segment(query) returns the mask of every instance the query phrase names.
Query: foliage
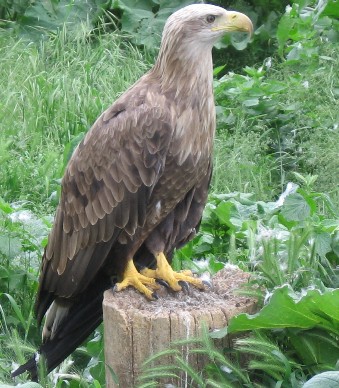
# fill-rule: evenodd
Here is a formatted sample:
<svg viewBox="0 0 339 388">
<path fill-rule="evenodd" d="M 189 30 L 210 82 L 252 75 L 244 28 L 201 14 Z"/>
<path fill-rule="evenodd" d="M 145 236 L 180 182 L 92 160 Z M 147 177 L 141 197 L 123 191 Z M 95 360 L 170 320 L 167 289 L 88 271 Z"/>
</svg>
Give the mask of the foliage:
<svg viewBox="0 0 339 388">
<path fill-rule="evenodd" d="M 339 213 L 327 195 L 314 191 L 305 184 L 306 178 L 299 176 L 304 182 L 303 187 L 290 183 L 285 191 L 276 202 L 255 201 L 252 194 L 232 193 L 211 195 L 205 210 L 201 230 L 194 242 L 187 245 L 178 252 L 178 260 L 184 260 L 191 257 L 200 258 L 208 258 L 213 261 L 239 263 L 255 271 L 260 271 L 260 277 L 255 281 L 259 284 L 263 284 L 269 289 L 287 282 L 299 290 L 312 284 L 324 284 L 331 287 L 338 287 L 338 274 L 332 268 L 331 262 L 337 263 L 339 253 L 338 238 L 338 223 Z"/>
<path fill-rule="evenodd" d="M 339 372 L 324 372 L 320 374 L 315 376 L 305 383 L 302 388 L 334 388 L 338 386 L 339 382 Z"/>
<path fill-rule="evenodd" d="M 301 0 L 293 2 L 282 16 L 285 2 L 261 0 L 232 3 L 232 8 L 248 13 L 257 26 L 251 50 L 239 53 L 227 48 L 227 58 L 219 56 L 222 66 L 215 70 L 215 87 L 218 121 L 215 163 L 212 190 L 198 237 L 176 255 L 175 266 L 192 266 L 198 271 L 216 272 L 228 262 L 252 272 L 250 287 L 241 291 L 258 297 L 265 307 L 255 316 L 240 316 L 230 322 L 229 331 L 246 327 L 251 330 L 249 335 L 236 340 L 234 348 L 224 353 L 215 349 L 207 333 L 193 341 L 193 351 L 207 356 L 208 360 L 203 371 L 195 371 L 179 353 L 183 343 L 174 344 L 171 349 L 152 359 L 171 353 L 175 361 L 165 369 L 156 369 L 148 362 L 141 385 L 155 387 L 160 373 L 175 374 L 185 371 L 196 385 L 205 386 L 290 387 L 327 386 L 329 379 L 337 379 L 337 372 L 319 373 L 325 370 L 336 370 L 338 339 L 335 295 L 338 289 L 339 225 L 338 156 L 338 54 L 335 45 L 338 39 L 338 8 L 334 0 Z M 144 53 L 158 45 L 161 27 L 167 15 L 182 3 L 175 2 L 118 0 L 112 1 L 11 1 L 3 0 L 0 9 L 1 26 L 10 28 L 0 34 L 1 75 L 0 140 L 0 266 L 0 381 L 10 383 L 9 371 L 33 353 L 39 342 L 39 334 L 33 318 L 33 303 L 40 257 L 51 222 L 51 216 L 41 216 L 54 212 L 62 172 L 73 149 L 102 110 L 150 67 Z M 105 386 L 101 327 L 91 339 L 48 377 L 41 371 L 43 386 Z M 145 46 L 143 54 L 119 35 L 107 32 L 117 26 L 136 43 Z M 225 73 L 244 64 L 248 65 L 239 73 Z M 245 366 L 237 361 L 244 353 L 249 361 Z M 258 51 L 261 58 L 269 56 L 258 65 Z M 18 41 L 17 32 L 26 38 Z M 232 41 L 239 48 L 243 47 L 236 41 Z M 15 382 L 25 381 L 26 375 Z M 220 5 L 230 7 L 221 0 Z"/>
<path fill-rule="evenodd" d="M 65 154 L 73 148 L 102 111 L 125 89 L 147 70 L 148 66 L 142 59 L 140 51 L 122 40 L 119 36 L 102 35 L 91 47 L 89 43 L 89 36 L 86 30 L 79 30 L 76 35 L 63 29 L 58 35 L 39 45 L 28 45 L 23 41 L 6 36 L 0 36 L 0 54 L 1 60 L 0 91 L 2 104 L 0 108 L 0 179 L 1 195 L 9 202 L 21 199 L 33 202 L 35 207 L 40 203 L 48 203 L 51 209 L 55 206 L 55 193 L 58 187 L 64 163 L 62 156 L 62 149 L 67 143 Z"/>
<path fill-rule="evenodd" d="M 220 138 L 235 139 L 242 134 L 246 143 L 253 137 L 253 146 L 241 149 L 239 171 L 246 176 L 262 174 L 260 161 L 265 160 L 264 169 L 266 173 L 265 180 L 270 184 L 263 190 L 267 192 L 273 187 L 282 189 L 287 180 L 293 180 L 292 171 L 315 175 L 319 176 L 317 183 L 319 191 L 331 191 L 335 199 L 338 195 L 338 186 L 335 178 L 339 173 L 339 166 L 336 159 L 336 145 L 339 140 L 338 126 L 339 118 L 338 110 L 333 108 L 337 103 L 338 93 L 337 89 L 338 68 L 336 64 L 339 59 L 334 43 L 338 36 L 339 26 L 338 21 L 327 14 L 334 13 L 332 1 L 325 2 L 319 1 L 312 8 L 309 2 L 295 3 L 286 13 L 279 22 L 276 38 L 279 53 L 287 58 L 278 64 L 276 57 L 267 58 L 260 67 L 244 67 L 245 74 L 228 73 L 215 82 L 215 90 Z M 231 176 L 235 177 L 236 159 L 233 167 L 233 151 L 229 140 L 221 142 L 222 155 L 230 155 Z M 262 147 L 257 139 L 263 139 Z M 248 190 L 253 191 L 257 187 L 252 187 Z M 240 192 L 245 189 L 237 187 Z M 238 136 L 238 128 L 242 129 Z M 241 167 L 245 161 L 245 169 Z M 254 180 L 249 179 L 252 186 Z M 219 191 L 220 184 L 216 182 Z"/>
<path fill-rule="evenodd" d="M 138 45 L 142 45 L 151 50 L 160 46 L 161 33 L 166 20 L 170 15 L 178 9 L 195 2 L 192 0 L 167 0 L 163 1 L 155 0 L 148 1 L 142 0 L 114 0 L 111 5 L 113 11 L 119 10 L 121 14 L 120 21 L 121 27 L 121 31 L 127 33 L 131 36 L 132 42 Z"/>
<path fill-rule="evenodd" d="M 26 38 L 36 41 L 44 39 L 51 33 L 56 34 L 66 26 L 69 31 L 75 31 L 85 28 L 95 34 L 96 28 L 114 30 L 119 29 L 122 33 L 127 34 L 131 42 L 142 46 L 148 51 L 154 54 L 160 43 L 161 31 L 168 16 L 179 8 L 197 2 L 193 0 L 180 1 L 176 0 L 168 0 L 164 1 L 154 0 L 150 1 L 138 0 L 91 0 L 84 2 L 78 0 L 70 2 L 66 0 L 36 1 L 25 0 L 21 2 L 3 0 L 0 4 L 0 16 L 3 26 L 13 28 Z M 240 54 L 230 47 L 230 43 L 238 50 L 242 50 L 247 47 L 248 41 L 242 39 L 240 34 L 225 37 L 218 47 L 224 49 L 215 54 L 217 63 L 229 63 L 232 68 L 241 69 L 244 63 L 253 63 L 265 57 L 274 50 L 270 42 L 275 33 L 279 18 L 288 2 L 285 0 L 281 2 L 263 0 L 259 2 L 236 0 L 230 2 L 222 0 L 215 3 L 225 8 L 235 9 L 249 15 L 257 27 L 254 40 L 246 53 Z"/>
<path fill-rule="evenodd" d="M 319 48 L 314 43 L 320 38 L 324 41 L 328 40 L 332 42 L 337 42 L 339 36 L 338 25 L 339 9 L 335 6 L 336 0 L 323 0 L 315 2 L 306 0 L 301 2 L 292 4 L 292 7 L 288 7 L 285 14 L 281 19 L 277 30 L 278 52 L 281 56 L 286 56 L 287 63 L 297 61 L 303 58 L 307 58 L 311 60 L 319 55 Z"/>
<path fill-rule="evenodd" d="M 255 347 L 256 343 L 250 339 L 240 339 L 235 341 L 235 350 L 241 353 L 252 354 L 257 357 L 249 361 L 248 369 L 265 371 L 277 380 L 282 381 L 287 380 L 282 374 L 284 370 L 290 374 L 292 369 L 298 372 L 302 371 L 302 376 L 312 375 L 324 371 L 337 369 L 337 361 L 339 357 L 338 336 L 338 319 L 336 307 L 338 300 L 338 289 L 321 291 L 314 289 L 305 289 L 300 293 L 295 293 L 290 286 L 284 286 L 275 289 L 268 302 L 259 313 L 252 316 L 241 314 L 231 319 L 227 328 L 211 334 L 212 338 L 222 338 L 226 333 L 234 333 L 246 330 L 255 330 L 256 336 L 265 335 L 279 344 L 280 348 L 276 348 L 275 353 L 281 361 L 280 375 L 273 376 L 274 367 L 265 368 L 261 360 L 263 354 Z M 282 354 L 280 349 L 288 349 L 288 353 Z"/>
<path fill-rule="evenodd" d="M 297 176 L 304 186 L 289 184 L 286 190 L 276 202 L 254 201 L 251 194 L 232 193 L 212 196 L 205 211 L 201 230 L 195 242 L 182 249 L 177 255 L 183 266 L 190 264 L 186 257 L 203 257 L 209 260 L 195 262 L 196 269 L 215 271 L 226 262 L 236 263 L 252 271 L 251 289 L 240 292 L 260 296 L 263 290 L 267 290 L 264 296 L 265 306 L 254 316 L 241 314 L 231 319 L 227 328 L 210 334 L 211 338 L 221 338 L 228 334 L 251 330 L 251 336 L 235 340 L 234 349 L 228 351 L 234 355 L 245 354 L 250 357 L 245 373 L 246 381 L 235 372 L 244 371 L 241 365 L 228 359 L 224 361 L 225 356 L 219 352 L 219 363 L 208 364 L 203 372 L 205 381 L 211 381 L 211 367 L 214 375 L 218 374 L 223 380 L 213 381 L 210 386 L 255 386 L 254 381 L 260 381 L 263 387 L 278 383 L 288 387 L 298 387 L 306 381 L 307 377 L 326 370 L 335 370 L 339 356 L 338 337 L 338 289 L 326 288 L 339 286 L 337 267 L 339 260 L 338 238 L 339 228 L 339 214 L 327 195 L 313 191 L 314 177 Z M 145 369 L 144 380 L 158 381 L 163 370 Z M 179 367 L 174 365 L 166 371 L 171 372 Z M 208 355 L 206 343 L 201 352 Z"/>
<path fill-rule="evenodd" d="M 84 1 L 76 0 L 72 1 L 62 0 L 38 1 L 25 0 L 21 2 L 17 1 L 8 1 L 4 0 L 0 3 L 1 9 L 2 21 L 5 27 L 17 28 L 20 33 L 31 39 L 39 40 L 47 33 L 56 33 L 64 28 L 66 24 L 69 31 L 76 31 L 81 24 L 86 24 L 88 29 L 94 29 L 95 25 L 99 17 L 103 15 L 103 7 L 107 1 L 101 0 L 90 0 Z"/>
</svg>

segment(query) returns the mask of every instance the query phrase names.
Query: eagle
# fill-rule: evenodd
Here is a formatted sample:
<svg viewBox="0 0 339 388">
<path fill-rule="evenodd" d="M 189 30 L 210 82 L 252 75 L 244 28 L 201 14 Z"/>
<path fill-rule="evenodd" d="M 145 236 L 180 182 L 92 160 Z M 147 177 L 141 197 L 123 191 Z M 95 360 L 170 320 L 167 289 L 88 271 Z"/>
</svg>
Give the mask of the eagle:
<svg viewBox="0 0 339 388">
<path fill-rule="evenodd" d="M 103 292 L 113 286 L 113 292 L 120 292 L 131 285 L 151 301 L 157 298 L 156 290 L 162 285 L 178 292 L 190 284 L 203 290 L 204 283 L 187 271 L 175 272 L 170 265 L 173 252 L 192 239 L 199 227 L 208 192 L 212 171 L 212 156 L 216 119 L 213 92 L 212 46 L 224 33 L 235 31 L 252 33 L 253 27 L 249 18 L 243 14 L 207 4 L 193 4 L 176 11 L 168 18 L 164 27 L 159 53 L 153 67 L 102 113 L 77 147 L 69 161 L 62 180 L 60 200 L 56 211 L 55 220 L 43 255 L 35 308 L 38 325 L 45 318 L 39 351 L 26 363 L 13 372 L 12 377 L 29 370 L 33 380 L 37 379 L 37 359 L 43 354 L 49 373 L 81 344 L 102 321 Z"/>
</svg>

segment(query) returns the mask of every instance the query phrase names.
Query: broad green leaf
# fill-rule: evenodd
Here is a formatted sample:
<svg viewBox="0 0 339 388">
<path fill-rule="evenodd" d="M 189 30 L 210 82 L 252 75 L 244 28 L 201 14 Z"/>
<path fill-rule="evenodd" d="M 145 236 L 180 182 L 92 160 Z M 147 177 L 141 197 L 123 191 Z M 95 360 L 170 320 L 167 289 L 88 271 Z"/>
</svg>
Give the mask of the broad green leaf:
<svg viewBox="0 0 339 388">
<path fill-rule="evenodd" d="M 329 233 L 325 232 L 318 234 L 316 234 L 315 239 L 315 247 L 316 251 L 319 255 L 319 256 L 325 258 L 326 254 L 332 251 L 331 244 L 331 237 Z"/>
<path fill-rule="evenodd" d="M 309 290 L 304 294 L 301 295 L 294 292 L 291 287 L 286 285 L 275 290 L 268 304 L 263 307 L 261 311 L 254 315 L 242 314 L 232 318 L 228 327 L 228 333 L 232 333 L 249 330 L 264 329 L 291 328 L 301 328 L 305 329 L 318 328 L 323 328 L 339 335 L 339 289 L 329 290 L 322 293 L 318 290 Z"/>
<path fill-rule="evenodd" d="M 300 358 L 305 365 L 319 365 L 320 370 L 327 370 L 333 368 L 339 358 L 339 344 L 335 336 L 325 330 L 313 329 L 309 330 L 289 329 L 288 334 L 289 340 L 295 349 Z"/>
<path fill-rule="evenodd" d="M 192 3 L 194 1 L 163 1 L 133 0 L 123 0 L 120 7 L 124 10 L 121 19 L 122 30 L 131 33 L 133 42 L 139 45 L 144 45 L 150 49 L 158 47 L 160 42 L 162 29 L 168 17 L 179 8 Z M 155 4 L 159 4 L 159 10 L 154 13 Z"/>
<path fill-rule="evenodd" d="M 223 202 L 216 207 L 215 212 L 221 222 L 232 228 L 236 225 L 236 226 L 241 227 L 242 223 L 241 219 L 234 204 L 232 202 L 228 201 L 229 202 Z M 232 222 L 231 220 L 232 217 Z"/>
<path fill-rule="evenodd" d="M 120 0 L 120 7 L 123 9 L 128 8 L 135 9 L 135 14 L 138 15 L 141 10 L 144 10 L 151 11 L 154 4 L 152 1 L 148 0 Z"/>
<path fill-rule="evenodd" d="M 323 221 L 322 219 L 321 226 L 322 230 L 327 231 L 325 232 L 330 232 L 339 231 L 339 219 L 324 219 Z"/>
<path fill-rule="evenodd" d="M 221 329 L 215 330 L 209 333 L 209 335 L 211 338 L 218 339 L 224 338 L 228 333 L 228 328 L 227 326 Z"/>
<path fill-rule="evenodd" d="M 0 197 L 0 211 L 5 212 L 3 213 L 9 214 L 13 212 L 14 210 L 13 208 Z"/>
<path fill-rule="evenodd" d="M 253 99 L 248 99 L 243 101 L 243 105 L 248 106 L 255 106 L 259 104 L 259 99 L 257 98 L 251 98 Z"/>
<path fill-rule="evenodd" d="M 339 372 L 337 371 L 327 371 L 329 372 L 324 372 L 317 375 L 313 377 L 305 383 L 302 387 L 303 388 L 338 388 L 339 386 Z"/>
<path fill-rule="evenodd" d="M 322 16 L 330 16 L 335 18 L 339 18 L 339 10 L 338 1 L 336 0 L 328 0 L 327 3 L 327 4 L 321 15 Z"/>
<path fill-rule="evenodd" d="M 21 252 L 22 246 L 20 239 L 17 237 L 13 237 L 6 235 L 0 235 L 0 254 L 12 259 L 16 256 Z"/>
<path fill-rule="evenodd" d="M 31 33 L 40 34 L 45 31 L 56 31 L 65 25 L 69 28 L 75 31 L 81 22 L 87 23 L 88 21 L 93 26 L 98 17 L 103 14 L 103 7 L 105 3 L 105 0 L 89 0 L 85 1 L 75 0 L 71 2 L 67 0 L 61 0 L 56 7 L 50 2 L 46 1 L 42 2 L 33 2 L 27 9 L 21 20 L 21 24 L 24 30 L 28 27 Z"/>
<path fill-rule="evenodd" d="M 140 23 L 143 19 L 147 19 L 148 21 L 153 18 L 154 18 L 154 14 L 150 10 L 136 9 L 125 8 L 124 11 L 121 21 L 123 30 L 130 33 L 134 32 L 139 28 L 140 24 Z M 138 15 L 137 19 L 136 15 Z"/>
<path fill-rule="evenodd" d="M 161 7 L 159 12 L 163 12 L 166 10 L 170 10 L 167 12 L 173 13 L 175 10 L 183 7 L 196 2 L 197 1 L 191 0 L 154 0 L 154 2 L 159 4 L 160 6 Z"/>
<path fill-rule="evenodd" d="M 276 35 L 279 45 L 279 54 L 283 56 L 283 51 L 285 43 L 286 43 L 290 36 L 290 32 L 293 27 L 295 23 L 295 20 L 291 18 L 287 15 L 286 15 L 281 18 L 277 30 Z"/>
<path fill-rule="evenodd" d="M 218 66 L 214 68 L 213 73 L 214 76 L 216 76 L 227 66 L 225 65 L 221 65 L 223 66 Z"/>
<path fill-rule="evenodd" d="M 311 214 L 314 214 L 317 210 L 317 204 L 316 200 L 309 195 L 308 194 L 306 191 L 301 188 L 299 188 L 298 191 L 299 194 L 301 194 L 307 203 L 309 205 Z"/>
<path fill-rule="evenodd" d="M 302 221 L 306 219 L 310 216 L 310 207 L 304 197 L 298 193 L 293 193 L 288 195 L 285 200 L 281 210 L 281 213 L 287 221 Z"/>
</svg>

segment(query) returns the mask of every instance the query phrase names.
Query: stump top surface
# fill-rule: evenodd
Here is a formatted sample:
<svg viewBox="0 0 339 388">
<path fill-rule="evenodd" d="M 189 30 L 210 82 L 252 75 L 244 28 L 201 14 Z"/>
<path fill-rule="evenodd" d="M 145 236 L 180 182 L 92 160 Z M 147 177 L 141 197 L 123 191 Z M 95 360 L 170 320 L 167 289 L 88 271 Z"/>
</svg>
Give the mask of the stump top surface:
<svg viewBox="0 0 339 388">
<path fill-rule="evenodd" d="M 230 310 L 236 309 L 239 313 L 245 310 L 250 306 L 256 304 L 253 298 L 244 297 L 236 294 L 235 291 L 239 289 L 241 285 L 247 283 L 250 275 L 242 271 L 237 267 L 229 265 L 212 277 L 212 288 L 206 287 L 206 290 L 202 291 L 191 285 L 188 294 L 183 291 L 177 292 L 173 292 L 163 287 L 156 291 L 160 299 L 153 301 L 149 301 L 142 295 L 133 288 L 129 288 L 121 292 L 114 293 L 110 290 L 106 291 L 104 297 L 104 305 L 114 306 L 115 309 L 124 310 L 137 309 L 141 314 L 149 315 L 165 313 L 169 311 L 185 311 L 189 312 L 199 309 L 200 311 L 205 310 L 211 311 L 215 308 L 226 308 Z"/>
</svg>

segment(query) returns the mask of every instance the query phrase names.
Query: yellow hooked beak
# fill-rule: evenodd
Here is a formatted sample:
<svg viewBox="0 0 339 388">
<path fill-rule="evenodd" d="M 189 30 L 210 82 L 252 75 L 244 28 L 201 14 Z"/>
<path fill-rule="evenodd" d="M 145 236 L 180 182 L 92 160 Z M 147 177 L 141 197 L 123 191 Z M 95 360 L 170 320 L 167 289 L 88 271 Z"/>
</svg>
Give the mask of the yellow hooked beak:
<svg viewBox="0 0 339 388">
<path fill-rule="evenodd" d="M 219 31 L 232 32 L 236 31 L 239 32 L 246 32 L 252 35 L 253 31 L 253 25 L 250 19 L 245 15 L 241 13 L 233 11 L 226 11 L 226 14 L 221 17 L 215 26 L 211 28 L 211 31 Z"/>
</svg>

